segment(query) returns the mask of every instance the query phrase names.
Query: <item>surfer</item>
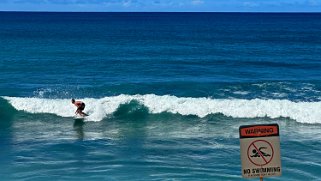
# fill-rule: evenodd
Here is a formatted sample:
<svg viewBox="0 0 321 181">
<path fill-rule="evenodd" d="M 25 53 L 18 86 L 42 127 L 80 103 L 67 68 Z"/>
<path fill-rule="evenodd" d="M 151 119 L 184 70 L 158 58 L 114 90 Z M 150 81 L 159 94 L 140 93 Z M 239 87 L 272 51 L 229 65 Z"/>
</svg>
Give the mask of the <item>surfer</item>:
<svg viewBox="0 0 321 181">
<path fill-rule="evenodd" d="M 76 115 L 78 114 L 84 117 L 84 116 L 88 116 L 87 114 L 82 111 L 85 109 L 85 103 L 81 101 L 75 101 L 75 99 L 73 99 L 71 100 L 72 104 L 74 104 L 77 108 L 77 109 L 75 113 Z"/>
</svg>

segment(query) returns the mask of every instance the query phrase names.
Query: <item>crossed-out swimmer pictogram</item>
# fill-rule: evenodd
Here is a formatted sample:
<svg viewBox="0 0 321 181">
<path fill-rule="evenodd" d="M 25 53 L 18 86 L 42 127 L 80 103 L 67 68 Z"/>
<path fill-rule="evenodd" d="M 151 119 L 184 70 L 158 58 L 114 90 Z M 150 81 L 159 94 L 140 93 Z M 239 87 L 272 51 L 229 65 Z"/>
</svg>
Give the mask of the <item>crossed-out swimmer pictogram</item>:
<svg viewBox="0 0 321 181">
<path fill-rule="evenodd" d="M 257 166 L 262 166 L 266 165 L 272 161 L 274 153 L 273 147 L 272 146 L 268 141 L 264 140 L 255 140 L 257 141 L 253 141 L 249 146 L 247 151 L 247 155 L 249 159 L 250 162 Z"/>
</svg>

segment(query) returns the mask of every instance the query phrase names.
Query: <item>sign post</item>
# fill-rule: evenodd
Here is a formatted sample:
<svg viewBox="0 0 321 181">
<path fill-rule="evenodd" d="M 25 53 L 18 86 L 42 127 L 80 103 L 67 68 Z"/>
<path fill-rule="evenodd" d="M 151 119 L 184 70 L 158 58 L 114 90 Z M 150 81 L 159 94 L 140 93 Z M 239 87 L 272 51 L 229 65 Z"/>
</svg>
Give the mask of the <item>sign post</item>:
<svg viewBox="0 0 321 181">
<path fill-rule="evenodd" d="M 280 176 L 281 174 L 280 146 L 279 131 L 279 126 L 276 124 L 263 124 L 259 125 L 248 125 L 239 127 L 240 141 L 240 145 L 242 168 L 242 176 L 245 178 L 255 178 L 259 177 L 263 181 L 263 177 Z"/>
</svg>

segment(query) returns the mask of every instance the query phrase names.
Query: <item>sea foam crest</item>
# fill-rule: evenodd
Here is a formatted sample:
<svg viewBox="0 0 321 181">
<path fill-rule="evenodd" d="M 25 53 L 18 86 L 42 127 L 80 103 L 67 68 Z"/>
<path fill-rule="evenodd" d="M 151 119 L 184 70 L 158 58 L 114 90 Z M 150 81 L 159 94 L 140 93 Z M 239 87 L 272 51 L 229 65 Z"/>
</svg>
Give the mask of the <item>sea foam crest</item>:
<svg viewBox="0 0 321 181">
<path fill-rule="evenodd" d="M 121 104 L 126 104 L 133 100 L 136 100 L 148 108 L 150 113 L 159 113 L 166 112 L 184 115 L 195 115 L 199 117 L 204 117 L 210 114 L 220 113 L 236 118 L 245 118 L 268 117 L 272 118 L 287 117 L 302 123 L 321 123 L 321 102 L 294 102 L 287 100 L 280 100 L 268 99 L 270 100 L 256 99 L 249 100 L 241 99 L 222 99 L 200 98 L 179 97 L 167 95 L 160 96 L 152 94 L 146 95 L 122 95 L 102 98 L 98 99 L 90 98 L 81 99 L 86 103 L 86 107 L 85 111 L 90 115 L 86 120 L 93 121 L 99 121 L 116 111 Z M 64 117 L 70 117 L 74 116 L 75 107 L 71 104 L 70 99 L 53 99 L 33 98 L 11 97 L 2 97 L 5 99 L 16 109 L 32 113 L 49 113 Z"/>
</svg>

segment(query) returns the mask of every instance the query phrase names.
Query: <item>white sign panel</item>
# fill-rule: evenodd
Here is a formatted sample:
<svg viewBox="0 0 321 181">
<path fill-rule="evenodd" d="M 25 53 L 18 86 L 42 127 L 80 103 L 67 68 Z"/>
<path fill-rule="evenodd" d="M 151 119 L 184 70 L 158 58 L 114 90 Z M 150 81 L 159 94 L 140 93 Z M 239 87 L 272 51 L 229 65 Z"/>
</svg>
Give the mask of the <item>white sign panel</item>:
<svg viewBox="0 0 321 181">
<path fill-rule="evenodd" d="M 280 153 L 280 149 L 279 128 L 277 124 L 266 124 L 262 125 L 253 125 L 241 126 L 239 130 L 240 136 L 240 144 L 242 167 L 242 176 L 246 178 L 267 177 L 276 176 L 280 176 L 282 172 L 281 167 Z"/>
</svg>

